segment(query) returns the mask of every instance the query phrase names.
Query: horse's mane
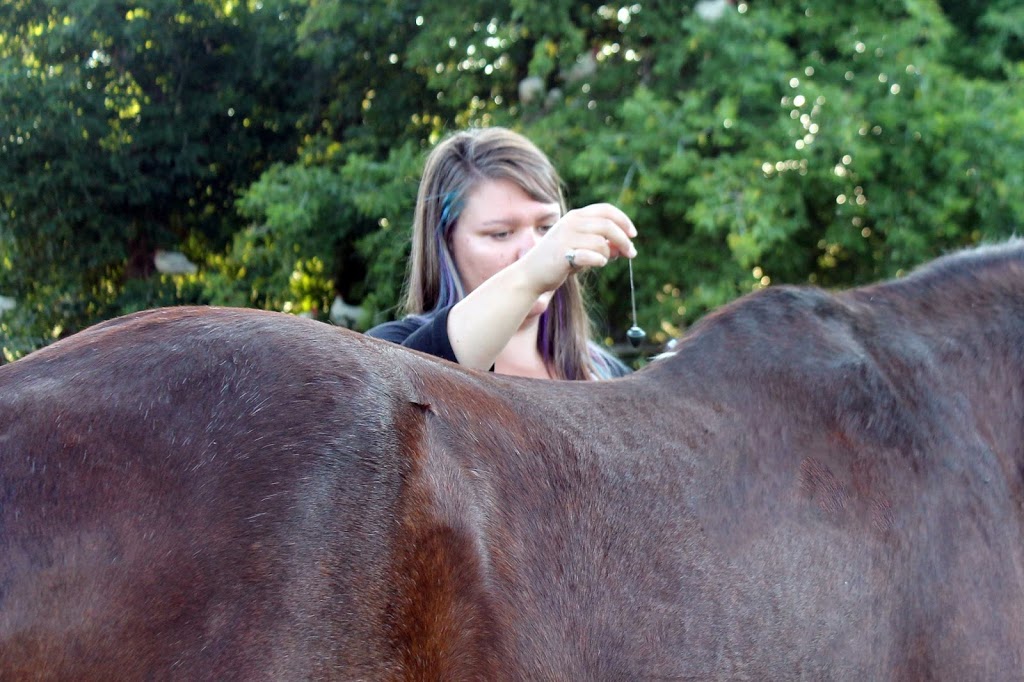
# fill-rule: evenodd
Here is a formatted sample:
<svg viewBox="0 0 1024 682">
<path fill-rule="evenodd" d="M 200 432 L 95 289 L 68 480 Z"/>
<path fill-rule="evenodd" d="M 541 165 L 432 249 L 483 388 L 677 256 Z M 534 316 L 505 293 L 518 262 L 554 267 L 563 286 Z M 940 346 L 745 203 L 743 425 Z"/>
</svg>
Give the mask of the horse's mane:
<svg viewBox="0 0 1024 682">
<path fill-rule="evenodd" d="M 908 277 L 924 277 L 931 273 L 941 273 L 947 276 L 962 273 L 974 273 L 981 269 L 989 269 L 994 266 L 1002 266 L 1008 263 L 1024 263 L 1024 238 L 1015 236 L 1004 241 L 991 243 L 985 243 L 948 253 L 916 268 Z"/>
<path fill-rule="evenodd" d="M 948 253 L 918 267 L 903 277 L 851 290 L 850 294 L 854 296 L 865 294 L 869 296 L 883 292 L 915 298 L 919 296 L 950 295 L 965 296 L 969 299 L 979 295 L 986 296 L 1001 292 L 1022 292 L 1024 285 L 1024 238 L 1015 237 L 1002 242 L 984 244 Z"/>
</svg>

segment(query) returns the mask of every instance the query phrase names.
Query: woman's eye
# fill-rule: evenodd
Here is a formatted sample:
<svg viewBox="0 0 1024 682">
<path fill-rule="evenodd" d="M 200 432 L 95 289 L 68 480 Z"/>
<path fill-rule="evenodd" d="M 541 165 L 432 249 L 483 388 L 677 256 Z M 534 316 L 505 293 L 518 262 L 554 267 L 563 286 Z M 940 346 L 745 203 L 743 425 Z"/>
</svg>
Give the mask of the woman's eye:
<svg viewBox="0 0 1024 682">
<path fill-rule="evenodd" d="M 508 231 L 502 231 L 500 232 L 491 233 L 491 238 L 502 240 L 508 238 L 511 233 Z"/>
<path fill-rule="evenodd" d="M 546 234 L 553 226 L 554 225 L 543 225 L 537 227 L 537 231 L 542 234 Z"/>
</svg>

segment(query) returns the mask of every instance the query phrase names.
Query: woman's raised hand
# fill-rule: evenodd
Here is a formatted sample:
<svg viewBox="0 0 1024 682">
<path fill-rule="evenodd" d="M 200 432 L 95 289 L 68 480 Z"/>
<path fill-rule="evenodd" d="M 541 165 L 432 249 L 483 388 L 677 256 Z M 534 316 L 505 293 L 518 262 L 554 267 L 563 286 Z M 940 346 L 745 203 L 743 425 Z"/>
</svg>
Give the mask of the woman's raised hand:
<svg viewBox="0 0 1024 682">
<path fill-rule="evenodd" d="M 636 257 L 636 250 L 631 239 L 637 236 L 637 230 L 628 216 L 615 206 L 607 203 L 598 203 L 569 211 L 520 259 L 520 265 L 525 269 L 528 280 L 536 289 L 537 295 L 556 289 L 576 270 L 604 266 L 611 260 L 620 256 L 631 258 Z"/>
</svg>

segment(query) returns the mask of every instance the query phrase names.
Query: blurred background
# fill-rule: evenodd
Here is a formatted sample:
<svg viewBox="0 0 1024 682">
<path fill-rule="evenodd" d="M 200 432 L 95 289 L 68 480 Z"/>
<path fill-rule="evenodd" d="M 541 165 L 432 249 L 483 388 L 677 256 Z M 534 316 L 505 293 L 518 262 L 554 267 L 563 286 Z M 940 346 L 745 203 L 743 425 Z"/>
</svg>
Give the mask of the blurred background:
<svg viewBox="0 0 1024 682">
<path fill-rule="evenodd" d="M 655 346 L 677 336 L 706 311 L 760 287 L 786 282 L 844 287 L 894 276 L 951 249 L 1012 235 L 1024 218 L 1024 6 L 1017 0 L 712 0 L 618 4 L 559 0 L 219 0 L 61 1 L 5 0 L 0 7 L 0 349 L 4 363 L 103 319 L 159 305 L 210 304 L 275 309 L 361 329 L 398 314 L 415 194 L 424 153 L 446 132 L 468 126 L 505 125 L 524 133 L 548 153 L 565 179 L 571 206 L 610 200 L 629 213 L 641 232 L 634 264 L 639 320 Z M 627 268 L 618 262 L 587 277 L 599 336 L 619 349 L 631 322 Z"/>
</svg>

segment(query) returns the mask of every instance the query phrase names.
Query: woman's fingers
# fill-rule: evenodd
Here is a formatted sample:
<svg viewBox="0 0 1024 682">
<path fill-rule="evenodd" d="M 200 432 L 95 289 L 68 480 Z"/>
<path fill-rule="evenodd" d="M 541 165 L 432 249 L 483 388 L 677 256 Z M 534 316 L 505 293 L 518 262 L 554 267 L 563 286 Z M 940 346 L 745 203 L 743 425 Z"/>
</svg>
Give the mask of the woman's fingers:
<svg viewBox="0 0 1024 682">
<path fill-rule="evenodd" d="M 630 258 L 635 256 L 636 252 L 631 239 L 637 232 L 631 220 L 618 208 L 609 204 L 594 204 L 567 212 L 522 260 L 520 267 L 524 269 L 527 281 L 540 293 L 553 290 L 562 284 L 567 276 L 582 269 L 603 267 L 613 258 L 623 255 Z"/>
<path fill-rule="evenodd" d="M 605 203 L 589 205 L 569 212 L 565 215 L 568 217 L 573 214 L 577 214 L 581 217 L 595 219 L 603 219 L 608 221 L 623 232 L 627 237 L 631 238 L 637 236 L 637 231 L 630 218 L 620 209 L 613 205 Z M 596 225 L 601 223 L 599 220 L 592 223 Z"/>
<path fill-rule="evenodd" d="M 563 218 L 565 228 L 563 238 L 568 242 L 577 241 L 585 235 L 598 235 L 607 241 L 611 249 L 606 258 L 621 255 L 631 258 L 637 254 L 630 238 L 637 236 L 637 230 L 628 216 L 615 206 L 608 204 L 595 204 L 568 212 Z"/>
<path fill-rule="evenodd" d="M 585 267 L 601 267 L 614 257 L 618 255 L 617 250 L 607 239 L 600 234 L 596 233 L 585 233 L 577 236 L 574 242 L 576 250 L 580 252 L 584 252 L 600 256 L 599 260 L 587 258 Z"/>
<path fill-rule="evenodd" d="M 582 269 L 597 267 L 602 267 L 608 263 L 609 258 L 596 251 L 582 248 L 570 249 L 566 252 L 565 257 L 570 267 L 571 271 L 578 271 Z"/>
</svg>

